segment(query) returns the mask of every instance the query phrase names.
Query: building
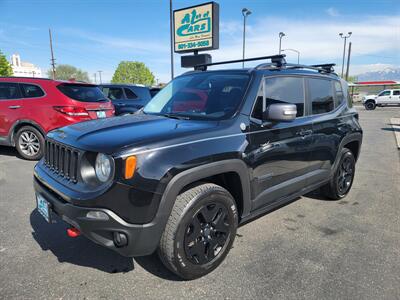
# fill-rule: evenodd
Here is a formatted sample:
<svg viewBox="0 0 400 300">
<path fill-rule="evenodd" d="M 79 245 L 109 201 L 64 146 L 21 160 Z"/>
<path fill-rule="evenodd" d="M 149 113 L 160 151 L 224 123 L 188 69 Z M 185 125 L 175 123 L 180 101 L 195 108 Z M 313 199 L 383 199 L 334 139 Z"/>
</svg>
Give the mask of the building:
<svg viewBox="0 0 400 300">
<path fill-rule="evenodd" d="M 13 75 L 15 76 L 26 77 L 42 77 L 42 72 L 40 68 L 31 63 L 21 61 L 20 56 L 19 54 L 13 54 L 11 57 L 11 66 L 13 71 Z"/>
</svg>

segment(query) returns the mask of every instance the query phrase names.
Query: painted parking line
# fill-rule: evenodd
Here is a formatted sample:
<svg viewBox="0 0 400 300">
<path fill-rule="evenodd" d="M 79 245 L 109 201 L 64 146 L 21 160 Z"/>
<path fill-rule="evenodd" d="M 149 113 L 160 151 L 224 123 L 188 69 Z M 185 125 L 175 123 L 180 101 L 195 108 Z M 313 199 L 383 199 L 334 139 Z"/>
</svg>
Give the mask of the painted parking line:
<svg viewBox="0 0 400 300">
<path fill-rule="evenodd" d="M 400 118 L 391 118 L 390 121 L 392 127 L 395 134 L 396 142 L 397 142 L 397 146 L 400 150 Z"/>
</svg>

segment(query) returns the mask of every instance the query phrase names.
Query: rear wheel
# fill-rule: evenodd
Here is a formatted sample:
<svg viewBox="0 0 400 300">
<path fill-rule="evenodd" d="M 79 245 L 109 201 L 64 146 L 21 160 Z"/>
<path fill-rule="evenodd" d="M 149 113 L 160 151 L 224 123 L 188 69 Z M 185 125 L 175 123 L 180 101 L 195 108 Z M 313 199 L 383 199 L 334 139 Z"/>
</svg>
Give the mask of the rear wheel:
<svg viewBox="0 0 400 300">
<path fill-rule="evenodd" d="M 16 134 L 15 141 L 16 148 L 18 152 L 24 159 L 31 160 L 39 160 L 43 155 L 44 142 L 44 138 L 42 134 L 35 128 L 31 126 L 24 126 L 18 130 Z"/>
<path fill-rule="evenodd" d="M 336 171 L 330 182 L 325 185 L 322 189 L 324 193 L 327 197 L 331 199 L 336 200 L 343 198 L 348 194 L 351 188 L 353 181 L 355 173 L 355 159 L 353 154 L 348 148 L 343 148 L 341 153 L 341 157 Z"/>
<path fill-rule="evenodd" d="M 230 193 L 221 187 L 214 184 L 200 184 L 180 194 L 177 198 L 160 242 L 159 251 L 159 255 L 165 266 L 180 277 L 187 280 L 198 278 L 207 274 L 214 270 L 224 259 L 230 250 L 234 240 L 238 223 L 238 216 L 235 202 Z"/>
<path fill-rule="evenodd" d="M 376 105 L 374 101 L 367 101 L 365 104 L 366 111 L 367 110 L 374 110 L 376 107 Z"/>
</svg>

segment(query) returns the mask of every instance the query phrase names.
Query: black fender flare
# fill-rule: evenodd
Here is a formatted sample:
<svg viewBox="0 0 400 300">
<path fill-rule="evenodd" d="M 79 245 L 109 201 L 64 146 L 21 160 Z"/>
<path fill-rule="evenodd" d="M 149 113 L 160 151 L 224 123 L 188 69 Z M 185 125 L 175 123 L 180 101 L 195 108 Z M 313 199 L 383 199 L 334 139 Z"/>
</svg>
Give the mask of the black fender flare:
<svg viewBox="0 0 400 300">
<path fill-rule="evenodd" d="M 334 164 L 331 171 L 331 175 L 333 175 L 337 168 L 340 160 L 340 156 L 341 152 L 345 145 L 351 142 L 353 142 L 355 141 L 359 143 L 358 154 L 357 152 L 357 157 L 358 159 L 361 150 L 362 140 L 362 133 L 358 132 L 354 132 L 356 133 L 351 133 L 345 136 L 341 141 L 339 145 Z"/>
<path fill-rule="evenodd" d="M 8 136 L 8 138 L 10 145 L 15 146 L 14 136 L 16 132 L 15 128 L 21 124 L 31 125 L 32 126 L 39 130 L 44 137 L 46 136 L 46 132 L 45 131 L 39 124 L 34 121 L 27 119 L 23 119 L 16 121 L 11 127 Z"/>
<path fill-rule="evenodd" d="M 199 181 L 204 178 L 229 172 L 236 172 L 239 176 L 242 184 L 243 202 L 243 207 L 242 218 L 250 213 L 251 205 L 250 182 L 247 165 L 241 159 L 228 159 L 199 166 L 186 170 L 176 175 L 171 179 L 163 193 L 157 213 L 151 224 L 155 225 L 159 229 L 157 234 L 159 234 L 158 239 L 160 239 L 166 225 L 176 199 L 182 189 L 186 186 L 194 182 Z"/>
</svg>

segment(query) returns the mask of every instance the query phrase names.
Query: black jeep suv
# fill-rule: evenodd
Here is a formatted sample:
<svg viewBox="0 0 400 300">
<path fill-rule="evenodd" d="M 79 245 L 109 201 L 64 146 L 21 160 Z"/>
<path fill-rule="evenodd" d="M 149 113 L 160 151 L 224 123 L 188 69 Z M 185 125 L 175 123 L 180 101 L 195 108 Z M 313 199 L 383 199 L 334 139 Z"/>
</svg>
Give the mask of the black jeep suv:
<svg viewBox="0 0 400 300">
<path fill-rule="evenodd" d="M 93 241 L 126 256 L 148 255 L 157 250 L 162 261 L 170 270 L 185 279 L 193 279 L 209 273 L 223 261 L 232 246 L 238 226 L 320 187 L 328 198 L 339 199 L 346 196 L 351 188 L 362 141 L 362 130 L 358 121 L 358 116 L 349 99 L 347 84 L 331 71 L 331 65 L 307 66 L 265 63 L 251 69 L 204 71 L 192 71 L 174 79 L 148 103 L 140 114 L 84 122 L 52 131 L 47 135 L 45 157 L 35 166 L 34 179 L 38 210 L 50 223 L 55 214 L 72 226 L 68 231 L 70 237 L 82 234 Z"/>
</svg>

